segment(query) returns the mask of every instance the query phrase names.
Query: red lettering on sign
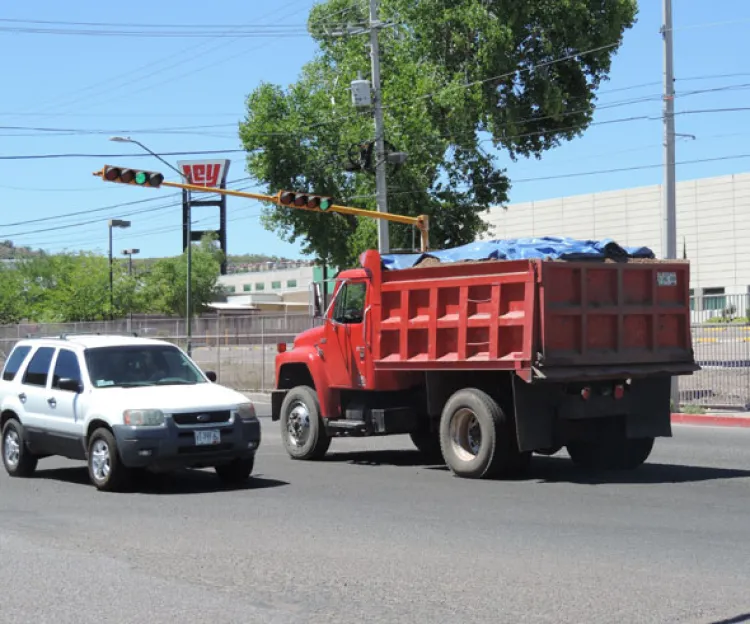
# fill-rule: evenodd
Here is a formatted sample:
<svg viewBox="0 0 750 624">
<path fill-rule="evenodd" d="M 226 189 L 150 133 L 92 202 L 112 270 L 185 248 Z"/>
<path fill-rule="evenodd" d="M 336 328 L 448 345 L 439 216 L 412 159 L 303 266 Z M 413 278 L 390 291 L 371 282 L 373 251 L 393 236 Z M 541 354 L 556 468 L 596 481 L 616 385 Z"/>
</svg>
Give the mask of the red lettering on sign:
<svg viewBox="0 0 750 624">
<path fill-rule="evenodd" d="M 219 179 L 221 172 L 221 164 L 195 164 L 193 165 L 183 165 L 183 170 L 186 175 L 194 185 L 210 187 L 217 187 L 219 183 Z"/>
</svg>

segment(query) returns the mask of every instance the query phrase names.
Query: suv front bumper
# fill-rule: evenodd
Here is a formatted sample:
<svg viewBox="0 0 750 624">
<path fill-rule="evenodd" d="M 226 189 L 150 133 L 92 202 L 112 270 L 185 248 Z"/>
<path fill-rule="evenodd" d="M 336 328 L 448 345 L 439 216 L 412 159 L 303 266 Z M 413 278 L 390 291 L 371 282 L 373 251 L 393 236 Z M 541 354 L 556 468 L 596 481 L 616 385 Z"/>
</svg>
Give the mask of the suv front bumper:
<svg viewBox="0 0 750 624">
<path fill-rule="evenodd" d="M 122 425 L 112 427 L 121 460 L 125 466 L 135 468 L 173 469 L 185 467 L 204 467 L 217 465 L 237 459 L 253 457 L 261 442 L 261 429 L 259 420 L 244 421 L 237 419 L 233 422 L 204 427 L 181 427 L 176 425 L 169 416 L 162 427 L 137 427 Z M 218 430 L 220 438 L 219 444 L 197 445 L 195 431 Z"/>
</svg>

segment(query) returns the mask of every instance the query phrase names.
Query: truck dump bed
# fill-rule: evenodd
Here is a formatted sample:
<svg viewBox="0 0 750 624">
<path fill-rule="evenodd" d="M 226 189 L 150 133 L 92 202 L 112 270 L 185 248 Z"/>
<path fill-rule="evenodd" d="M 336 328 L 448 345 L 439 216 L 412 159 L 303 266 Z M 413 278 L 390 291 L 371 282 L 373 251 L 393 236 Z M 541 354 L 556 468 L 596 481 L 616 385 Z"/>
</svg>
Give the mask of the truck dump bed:
<svg viewBox="0 0 750 624">
<path fill-rule="evenodd" d="M 375 338 L 372 348 L 377 370 L 513 369 L 526 379 L 579 377 L 583 374 L 685 374 L 696 370 L 691 341 L 689 298 L 689 262 L 656 260 L 588 261 L 517 260 L 450 263 L 396 270 L 383 270 L 374 257 L 364 265 L 372 275 L 371 321 Z"/>
</svg>

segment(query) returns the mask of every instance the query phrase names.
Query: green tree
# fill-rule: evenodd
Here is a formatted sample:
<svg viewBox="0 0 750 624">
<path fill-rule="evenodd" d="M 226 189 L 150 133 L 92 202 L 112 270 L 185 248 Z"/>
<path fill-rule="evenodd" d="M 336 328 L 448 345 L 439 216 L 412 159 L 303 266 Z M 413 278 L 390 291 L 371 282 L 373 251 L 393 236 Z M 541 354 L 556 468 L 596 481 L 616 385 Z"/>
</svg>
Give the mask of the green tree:
<svg viewBox="0 0 750 624">
<path fill-rule="evenodd" d="M 406 215 L 430 214 L 432 247 L 450 246 L 472 241 L 487 228 L 482 216 L 490 206 L 506 202 L 509 181 L 486 146 L 506 150 L 510 157 L 540 157 L 543 152 L 581 134 L 592 120 L 597 88 L 608 75 L 612 57 L 636 16 L 636 0 L 382 0 L 381 18 L 396 25 L 381 30 L 381 57 L 387 143 L 409 155 L 405 166 L 389 173 L 389 210 Z M 340 202 L 374 209 L 374 175 L 344 171 L 350 148 L 373 139 L 372 118 L 352 110 L 349 84 L 358 74 L 369 75 L 369 60 L 362 35 L 345 37 L 328 34 L 343 22 L 367 22 L 362 3 L 351 0 L 328 0 L 312 8 L 308 26 L 320 49 L 316 58 L 305 66 L 298 81 L 287 88 L 262 83 L 247 97 L 247 116 L 239 132 L 248 155 L 248 172 L 272 192 L 286 188 L 333 195 Z M 263 225 L 291 243 L 304 238 L 303 251 L 340 266 L 352 264 L 363 249 L 375 245 L 377 228 L 372 220 L 351 221 L 341 217 L 274 208 L 264 210 Z M 391 247 L 411 247 L 413 232 L 405 226 L 391 225 Z"/>
<path fill-rule="evenodd" d="M 160 259 L 154 262 L 144 280 L 142 296 L 148 302 L 147 307 L 149 312 L 184 316 L 186 307 L 187 262 L 186 252 L 178 257 Z M 209 303 L 216 300 L 222 294 L 218 281 L 223 254 L 215 243 L 215 237 L 208 235 L 198 245 L 194 244 L 192 249 L 191 292 L 193 313 L 197 314 L 206 310 Z"/>
</svg>

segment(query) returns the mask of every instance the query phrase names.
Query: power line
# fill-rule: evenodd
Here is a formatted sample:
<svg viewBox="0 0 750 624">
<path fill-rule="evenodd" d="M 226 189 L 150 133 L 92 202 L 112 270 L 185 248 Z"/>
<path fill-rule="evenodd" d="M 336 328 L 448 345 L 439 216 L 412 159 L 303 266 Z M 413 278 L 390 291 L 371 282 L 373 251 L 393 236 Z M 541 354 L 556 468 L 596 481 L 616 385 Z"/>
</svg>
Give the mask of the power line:
<svg viewBox="0 0 750 624">
<path fill-rule="evenodd" d="M 195 56 L 209 54 L 240 39 L 223 40 L 216 44 L 205 49 L 210 42 L 204 42 L 183 49 L 160 60 L 154 61 L 113 78 L 93 84 L 78 90 L 71 100 L 70 96 L 66 101 L 60 102 L 59 98 L 45 106 L 43 105 L 41 110 L 53 108 L 57 110 L 62 106 L 67 107 L 85 100 L 91 105 L 91 99 L 125 87 L 130 87 L 133 83 L 140 82 L 168 70 L 193 61 Z M 292 0 L 292 1 L 264 15 L 260 19 L 266 19 L 292 6 L 299 4 L 302 0 Z M 144 74 L 143 71 L 161 65 L 166 61 L 175 58 L 179 58 L 176 62 Z M 112 84 L 116 85 L 107 88 L 103 87 Z"/>
<path fill-rule="evenodd" d="M 135 153 L 126 154 L 97 154 L 75 153 L 49 154 L 17 155 L 0 155 L 0 160 L 31 160 L 48 159 L 71 158 L 100 158 L 104 159 L 119 158 L 136 158 L 151 157 L 150 153 Z M 227 149 L 225 150 L 180 151 L 178 152 L 160 152 L 160 156 L 178 156 L 201 155 L 223 154 L 236 153 L 246 153 L 245 149 Z"/>
</svg>

